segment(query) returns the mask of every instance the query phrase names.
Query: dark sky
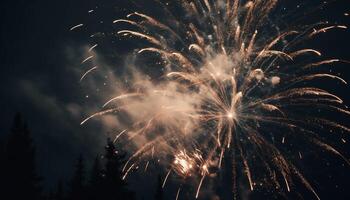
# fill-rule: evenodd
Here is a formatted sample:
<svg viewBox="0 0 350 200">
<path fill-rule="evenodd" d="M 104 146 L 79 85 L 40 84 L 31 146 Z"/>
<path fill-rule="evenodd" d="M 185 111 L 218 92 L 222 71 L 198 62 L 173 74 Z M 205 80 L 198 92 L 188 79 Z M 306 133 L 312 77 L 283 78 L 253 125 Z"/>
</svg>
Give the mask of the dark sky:
<svg viewBox="0 0 350 200">
<path fill-rule="evenodd" d="M 80 63 L 84 56 L 82 49 L 86 43 L 88 34 L 86 32 L 80 33 L 70 32 L 69 28 L 88 19 L 88 10 L 95 9 L 101 11 L 97 14 L 105 23 L 122 16 L 127 12 L 121 9 L 123 5 L 120 0 L 31 0 L 2 0 L 0 15 L 1 24 L 0 63 L 0 89 L 1 93 L 0 104 L 1 111 L 0 120 L 0 136 L 4 137 L 9 132 L 14 113 L 20 111 L 25 116 L 37 144 L 40 174 L 44 177 L 44 183 L 50 187 L 59 179 L 70 177 L 73 163 L 80 152 L 89 160 L 96 156 L 104 147 L 106 130 L 88 126 L 83 127 L 79 125 L 84 114 L 78 112 L 86 102 L 86 91 L 79 81 L 79 75 L 76 69 L 80 67 Z M 339 57 L 350 61 L 350 37 L 349 30 L 337 32 L 331 32 L 312 44 L 327 54 L 326 57 Z M 345 16 L 344 13 L 350 13 L 350 0 L 341 0 L 331 5 L 327 10 L 317 14 L 315 18 L 329 19 L 338 23 L 350 25 L 350 17 Z M 336 90 L 349 106 L 350 103 L 350 91 L 348 87 L 339 86 Z M 350 81 L 350 70 L 345 65 L 337 71 L 346 79 Z M 121 42 L 117 48 L 123 49 L 125 44 Z M 341 179 L 339 184 L 346 184 L 345 179 Z M 100 24 L 93 28 L 97 29 L 105 26 Z M 349 150 L 346 155 L 350 156 Z M 95 16 L 97 21 L 101 20 Z M 345 172 L 349 173 L 349 169 Z"/>
<path fill-rule="evenodd" d="M 69 177 L 72 165 L 78 154 L 82 153 L 90 160 L 104 147 L 100 146 L 104 143 L 103 133 L 91 133 L 81 128 L 79 124 L 82 117 L 73 117 L 69 110 L 82 102 L 85 96 L 80 88 L 79 78 L 73 69 L 80 60 L 82 55 L 77 55 L 77 59 L 70 64 L 70 58 L 75 55 L 69 55 L 69 47 L 79 46 L 79 37 L 73 36 L 69 29 L 72 25 L 81 19 L 80 15 L 91 8 L 87 1 L 52 1 L 36 0 L 32 1 L 20 0 L 6 0 L 1 2 L 1 87 L 2 94 L 0 103 L 2 110 L 0 130 L 2 135 L 8 134 L 14 113 L 18 111 L 22 113 L 26 119 L 33 134 L 38 147 L 38 156 L 40 172 L 50 184 L 58 179 Z"/>
</svg>

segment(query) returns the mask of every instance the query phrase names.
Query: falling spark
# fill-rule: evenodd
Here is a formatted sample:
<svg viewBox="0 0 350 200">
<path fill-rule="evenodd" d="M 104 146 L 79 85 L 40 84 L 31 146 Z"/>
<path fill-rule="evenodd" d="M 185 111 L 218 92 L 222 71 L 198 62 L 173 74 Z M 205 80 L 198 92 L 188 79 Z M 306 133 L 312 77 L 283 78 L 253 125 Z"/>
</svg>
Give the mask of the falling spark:
<svg viewBox="0 0 350 200">
<path fill-rule="evenodd" d="M 94 56 L 90 56 L 88 57 L 81 62 L 81 64 L 83 64 L 92 59 Z"/>
<path fill-rule="evenodd" d="M 181 189 L 181 187 L 180 187 L 177 192 L 175 200 L 178 200 Z"/>
<path fill-rule="evenodd" d="M 98 68 L 97 66 L 94 67 L 85 72 L 82 76 L 80 80 L 80 82 L 83 81 L 86 76 L 90 73 Z"/>
<path fill-rule="evenodd" d="M 94 50 L 98 45 L 99 44 L 96 44 L 94 45 L 90 48 L 89 48 L 88 52 L 90 52 Z"/>
<path fill-rule="evenodd" d="M 146 172 L 148 168 L 150 162 L 148 160 L 147 163 L 146 163 L 144 171 Z"/>
<path fill-rule="evenodd" d="M 196 192 L 196 198 L 197 200 L 199 195 L 200 189 L 204 180 L 205 176 L 202 176 L 201 180 L 200 181 L 199 185 Z"/>
<path fill-rule="evenodd" d="M 115 144 L 116 142 L 127 130 L 124 130 L 121 132 L 115 137 L 114 142 Z"/>
<path fill-rule="evenodd" d="M 125 180 L 129 173 L 135 165 L 136 164 L 132 164 L 127 170 L 122 178 L 124 180 Z"/>
<path fill-rule="evenodd" d="M 72 31 L 83 26 L 83 24 L 79 24 L 70 28 L 70 31 Z"/>
<path fill-rule="evenodd" d="M 162 187 L 163 188 L 164 188 L 169 176 L 171 172 L 171 169 L 170 169 L 167 174 L 163 182 Z"/>
</svg>

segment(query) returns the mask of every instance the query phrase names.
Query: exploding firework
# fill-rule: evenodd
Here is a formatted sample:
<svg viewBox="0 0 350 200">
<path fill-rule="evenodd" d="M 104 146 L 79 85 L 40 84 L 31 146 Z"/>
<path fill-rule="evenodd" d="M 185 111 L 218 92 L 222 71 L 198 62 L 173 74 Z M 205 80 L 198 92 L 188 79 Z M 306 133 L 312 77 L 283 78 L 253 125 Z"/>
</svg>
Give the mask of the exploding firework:
<svg viewBox="0 0 350 200">
<path fill-rule="evenodd" d="M 349 132 L 349 128 L 332 120 L 307 111 L 312 108 L 346 114 L 350 113 L 343 104 L 342 99 L 328 91 L 310 84 L 313 80 L 333 79 L 347 85 L 345 80 L 336 75 L 321 72 L 319 69 L 332 63 L 347 61 L 336 59 L 322 60 L 321 53 L 314 49 L 306 48 L 298 49 L 299 44 L 331 29 L 347 29 L 340 25 L 331 25 L 327 22 L 320 22 L 306 26 L 281 27 L 276 28 L 277 24 L 271 24 L 269 16 L 277 4 L 277 0 L 246 1 L 240 0 L 181 0 L 172 2 L 155 1 L 167 19 L 161 19 L 142 12 L 132 12 L 123 19 L 116 19 L 113 23 L 120 27 L 130 27 L 117 30 L 117 36 L 131 38 L 145 46 L 137 50 L 136 57 L 158 57 L 156 65 L 163 74 L 156 79 L 150 80 L 144 72 L 134 70 L 122 93 L 106 101 L 102 110 L 85 119 L 81 125 L 96 117 L 113 114 L 120 122 L 121 132 L 116 136 L 115 141 L 122 140 L 128 142 L 126 146 L 134 151 L 125 164 L 124 168 L 125 178 L 130 171 L 137 166 L 145 165 L 147 170 L 150 160 L 156 157 L 160 164 L 167 172 L 164 178 L 163 188 L 169 179 L 169 175 L 173 174 L 184 181 L 191 179 L 196 188 L 196 199 L 205 179 L 216 178 L 223 168 L 223 162 L 227 158 L 231 166 L 234 198 L 239 194 L 237 173 L 244 174 L 248 188 L 253 191 L 260 183 L 281 193 L 292 192 L 294 179 L 299 181 L 319 199 L 317 192 L 294 164 L 290 154 L 296 151 L 301 159 L 302 153 L 287 144 L 288 140 L 302 142 L 322 148 L 339 156 L 348 163 L 346 158 L 332 146 L 317 131 L 323 128 L 335 129 L 341 132 Z M 90 73 L 98 69 L 95 66 L 82 75 L 81 81 Z M 92 60 L 94 56 L 88 56 L 82 63 Z M 84 24 L 79 24 L 70 30 L 79 29 Z M 88 50 L 93 51 L 97 43 Z M 181 188 L 175 197 L 178 198 Z M 303 56 L 309 59 L 299 59 Z"/>
</svg>

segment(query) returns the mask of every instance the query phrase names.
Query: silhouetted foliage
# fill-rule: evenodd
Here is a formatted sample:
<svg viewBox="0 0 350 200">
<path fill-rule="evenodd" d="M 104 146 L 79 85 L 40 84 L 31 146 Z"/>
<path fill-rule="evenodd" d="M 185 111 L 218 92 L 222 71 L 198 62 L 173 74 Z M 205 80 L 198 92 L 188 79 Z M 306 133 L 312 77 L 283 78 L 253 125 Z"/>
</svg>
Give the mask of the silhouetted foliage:
<svg viewBox="0 0 350 200">
<path fill-rule="evenodd" d="M 96 157 L 93 164 L 90 177 L 90 184 L 91 186 L 100 184 L 102 180 L 102 171 L 99 157 Z"/>
<path fill-rule="evenodd" d="M 1 138 L 0 143 L 0 164 L 1 162 L 0 167 L 0 175 L 1 179 L 0 180 L 0 184 L 1 186 L 7 183 L 5 183 L 6 180 L 4 178 L 6 174 L 5 169 L 5 161 L 6 163 L 5 154 L 5 147 L 4 140 L 5 139 Z M 4 187 L 0 187 L 0 193 L 3 194 L 4 194 L 5 189 Z"/>
<path fill-rule="evenodd" d="M 105 148 L 105 154 L 104 158 L 106 159 L 105 164 L 103 175 L 103 185 L 102 183 L 103 189 L 101 199 L 108 199 L 125 200 L 129 200 L 134 199 L 133 193 L 129 191 L 126 187 L 126 183 L 122 176 L 122 166 L 125 158 L 125 154 L 120 151 L 118 151 L 112 141 L 108 138 L 107 145 Z"/>
<path fill-rule="evenodd" d="M 60 181 L 58 182 L 56 190 L 54 194 L 54 200 L 63 200 L 64 198 L 64 191 L 63 184 L 62 180 L 58 180 Z"/>
<path fill-rule="evenodd" d="M 99 196 L 102 190 L 102 185 L 103 181 L 102 176 L 102 171 L 101 166 L 100 159 L 97 155 L 93 164 L 91 171 L 89 183 L 89 190 L 88 195 L 89 193 L 88 199 L 91 200 L 97 200 L 101 198 Z"/>
<path fill-rule="evenodd" d="M 86 194 L 85 177 L 85 171 L 84 160 L 82 155 L 80 155 L 77 162 L 75 172 L 71 181 L 71 187 L 69 197 L 69 199 L 74 200 L 82 200 L 86 198 Z"/>
<path fill-rule="evenodd" d="M 86 169 L 84 160 L 82 155 L 78 157 L 73 176 L 65 195 L 64 185 L 61 179 L 56 188 L 47 194 L 45 199 L 50 200 L 81 200 L 85 199 L 92 200 L 106 199 L 115 200 L 135 200 L 134 193 L 129 190 L 123 176 L 122 168 L 126 155 L 122 151 L 118 151 L 112 141 L 108 138 L 103 159 L 103 167 L 101 163 L 101 157 L 97 156 L 93 164 L 89 173 L 89 178 L 86 182 L 85 177 Z M 6 140 L 0 142 L 0 156 L 1 166 L 0 170 L 1 176 L 1 194 L 11 200 L 23 199 L 38 200 L 44 199 L 41 193 L 40 180 L 36 172 L 35 157 L 35 148 L 27 126 L 23 121 L 20 115 L 16 114 L 10 134 Z M 163 196 L 160 183 L 159 181 L 157 190 L 156 199 L 161 200 Z"/>
<path fill-rule="evenodd" d="M 13 199 L 41 199 L 41 191 L 39 186 L 40 182 L 39 177 L 36 172 L 35 153 L 35 148 L 27 126 L 23 121 L 20 114 L 16 114 L 10 134 L 6 144 L 4 148 L 3 165 L 3 174 L 2 178 L 3 183 L 4 195 Z"/>
<path fill-rule="evenodd" d="M 165 199 L 163 197 L 163 195 L 162 180 L 160 175 L 158 175 L 157 188 L 156 186 L 155 200 L 161 200 Z"/>
<path fill-rule="evenodd" d="M 117 200 L 131 200 L 135 199 L 134 193 L 127 189 L 127 185 L 122 176 L 123 175 L 122 168 L 123 164 L 125 160 L 125 154 L 120 151 L 118 151 L 112 141 L 108 138 L 103 159 L 104 166 L 102 167 L 101 161 L 101 157 L 99 156 L 96 157 L 92 165 L 88 181 L 85 184 L 85 166 L 83 157 L 80 155 L 77 161 L 74 174 L 70 182 L 67 200 L 79 200 L 83 199 L 94 200 L 106 199 Z M 48 195 L 46 199 L 53 200 L 64 200 L 64 194 L 63 185 L 62 181 L 60 181 L 55 192 Z"/>
</svg>

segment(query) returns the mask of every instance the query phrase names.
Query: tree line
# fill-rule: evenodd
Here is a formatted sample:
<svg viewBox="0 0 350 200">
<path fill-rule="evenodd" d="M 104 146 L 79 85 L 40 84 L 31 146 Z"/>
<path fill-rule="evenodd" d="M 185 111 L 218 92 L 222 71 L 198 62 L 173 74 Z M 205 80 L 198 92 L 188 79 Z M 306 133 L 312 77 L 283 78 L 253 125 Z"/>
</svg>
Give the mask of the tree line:
<svg viewBox="0 0 350 200">
<path fill-rule="evenodd" d="M 122 177 L 122 166 L 125 160 L 126 154 L 116 148 L 112 140 L 108 139 L 102 156 L 96 157 L 90 170 L 86 170 L 85 161 L 83 155 L 79 156 L 76 162 L 73 175 L 67 185 L 63 181 L 59 181 L 55 189 L 50 192 L 45 192 L 42 183 L 43 179 L 39 176 L 36 166 L 36 148 L 30 132 L 26 123 L 22 118 L 20 114 L 16 114 L 10 133 L 1 143 L 0 157 L 1 189 L 2 199 L 15 200 L 25 199 L 34 200 L 101 200 L 105 199 L 114 200 L 135 200 L 136 196 L 134 192 L 129 189 L 126 182 Z M 160 200 L 164 199 L 160 181 L 159 178 L 153 200 Z"/>
</svg>

